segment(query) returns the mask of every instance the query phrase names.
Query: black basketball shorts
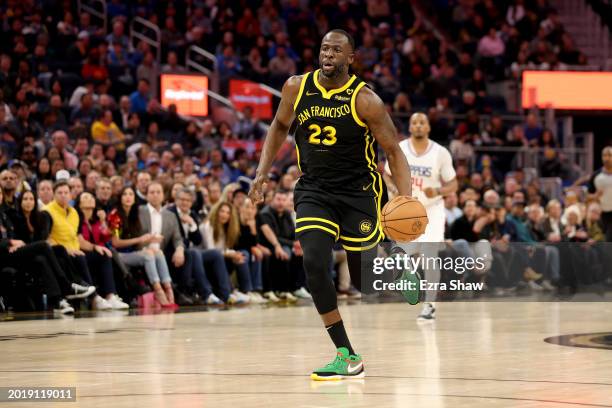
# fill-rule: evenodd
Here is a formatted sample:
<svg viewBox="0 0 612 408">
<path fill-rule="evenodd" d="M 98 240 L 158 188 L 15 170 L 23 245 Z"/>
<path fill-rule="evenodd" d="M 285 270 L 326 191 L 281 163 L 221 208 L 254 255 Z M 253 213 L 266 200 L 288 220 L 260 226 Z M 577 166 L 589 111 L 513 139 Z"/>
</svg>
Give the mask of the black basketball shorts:
<svg viewBox="0 0 612 408">
<path fill-rule="evenodd" d="M 315 229 L 331 234 L 347 251 L 363 251 L 375 247 L 384 237 L 380 220 L 380 212 L 383 196 L 383 186 L 379 176 L 375 176 L 370 184 L 366 184 L 362 191 L 331 191 L 311 182 L 305 182 L 301 179 L 296 185 L 294 193 L 294 205 L 296 212 L 296 236 L 299 240 L 301 235 L 310 230 Z"/>
</svg>

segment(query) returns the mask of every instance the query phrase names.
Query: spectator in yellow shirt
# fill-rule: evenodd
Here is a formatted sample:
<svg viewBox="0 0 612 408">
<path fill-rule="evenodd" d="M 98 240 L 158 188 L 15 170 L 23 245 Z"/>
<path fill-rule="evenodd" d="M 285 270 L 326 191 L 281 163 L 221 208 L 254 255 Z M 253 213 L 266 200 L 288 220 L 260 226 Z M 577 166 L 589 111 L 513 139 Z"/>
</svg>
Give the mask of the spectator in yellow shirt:
<svg viewBox="0 0 612 408">
<path fill-rule="evenodd" d="M 92 124 L 91 131 L 92 137 L 95 143 L 99 143 L 105 147 L 111 146 L 115 146 L 118 152 L 122 152 L 125 151 L 125 136 L 113 121 L 113 115 L 111 110 L 107 109 L 101 112 L 101 116 Z"/>
<path fill-rule="evenodd" d="M 100 245 L 95 245 L 85 241 L 80 242 L 79 237 L 80 218 L 76 209 L 70 205 L 71 194 L 69 185 L 67 181 L 61 180 L 54 185 L 54 199 L 42 209 L 50 215 L 52 223 L 48 240 L 51 245 L 64 247 L 68 255 L 68 259 L 73 269 L 79 273 L 82 280 L 88 285 L 95 284 L 97 291 L 102 291 L 104 295 L 115 293 L 113 278 L 112 254 L 108 248 Z M 98 294 L 93 299 L 93 307 L 100 310 L 112 309 L 113 305 Z M 94 272 L 94 280 L 90 271 Z"/>
<path fill-rule="evenodd" d="M 49 237 L 49 241 L 51 245 L 59 245 L 63 246 L 71 257 L 84 256 L 84 254 L 80 249 L 77 233 L 79 225 L 79 217 L 77 212 L 74 208 L 70 206 L 71 194 L 70 187 L 67 181 L 62 180 L 56 183 L 53 188 L 54 194 L 54 199 L 42 209 L 49 214 L 52 221 L 52 226 Z"/>
</svg>

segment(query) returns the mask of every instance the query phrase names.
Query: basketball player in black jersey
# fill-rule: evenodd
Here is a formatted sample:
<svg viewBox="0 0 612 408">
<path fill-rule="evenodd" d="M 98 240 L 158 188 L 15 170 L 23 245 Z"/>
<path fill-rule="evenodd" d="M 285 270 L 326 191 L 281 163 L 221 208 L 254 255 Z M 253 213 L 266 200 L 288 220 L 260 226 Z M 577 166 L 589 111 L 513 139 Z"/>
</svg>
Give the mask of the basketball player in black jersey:
<svg viewBox="0 0 612 408">
<path fill-rule="evenodd" d="M 337 350 L 336 358 L 330 363 L 312 373 L 311 378 L 317 380 L 338 380 L 344 378 L 359 378 L 365 375 L 362 359 L 352 348 L 338 310 L 336 292 L 329 271 L 334 243 L 338 240 L 347 252 L 350 273 L 353 283 L 360 291 L 370 292 L 374 289 L 361 278 L 372 275 L 372 261 L 376 254 L 376 246 L 384 237 L 379 217 L 383 192 L 382 178 L 377 169 L 377 143 L 384 148 L 399 195 L 411 196 L 411 183 L 409 165 L 397 142 L 395 128 L 381 100 L 361 79 L 349 74 L 349 67 L 354 58 L 354 42 L 351 36 L 343 30 L 331 30 L 322 39 L 319 57 L 320 70 L 288 78 L 282 89 L 282 99 L 265 141 L 261 158 L 249 196 L 256 202 L 262 202 L 262 191 L 275 156 L 285 140 L 293 120 L 297 121 L 296 142 L 298 162 L 302 175 L 295 188 L 294 197 L 296 212 L 296 235 L 301 244 L 308 285 L 318 312 Z"/>
</svg>

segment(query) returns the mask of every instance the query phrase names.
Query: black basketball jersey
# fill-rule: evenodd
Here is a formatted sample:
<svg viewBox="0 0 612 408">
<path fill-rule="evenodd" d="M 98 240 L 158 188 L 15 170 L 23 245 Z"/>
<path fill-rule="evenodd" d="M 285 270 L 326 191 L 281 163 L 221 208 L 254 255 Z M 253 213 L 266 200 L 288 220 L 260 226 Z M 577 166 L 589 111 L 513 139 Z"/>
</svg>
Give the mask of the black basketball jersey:
<svg viewBox="0 0 612 408">
<path fill-rule="evenodd" d="M 343 190 L 363 191 L 376 195 L 381 189 L 377 168 L 377 145 L 368 127 L 356 114 L 356 96 L 365 83 L 354 75 L 340 88 L 327 90 L 317 82 L 319 70 L 304 74 L 294 108 L 297 124 L 296 141 L 298 165 L 303 174 L 304 181 L 315 183 L 320 186 Z"/>
</svg>

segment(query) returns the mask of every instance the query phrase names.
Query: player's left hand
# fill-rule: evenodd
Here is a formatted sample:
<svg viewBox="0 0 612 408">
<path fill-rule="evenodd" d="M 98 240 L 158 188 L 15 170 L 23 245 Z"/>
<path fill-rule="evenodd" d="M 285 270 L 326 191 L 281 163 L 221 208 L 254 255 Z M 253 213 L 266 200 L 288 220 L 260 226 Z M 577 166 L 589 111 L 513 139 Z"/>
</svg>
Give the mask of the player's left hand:
<svg viewBox="0 0 612 408">
<path fill-rule="evenodd" d="M 438 194 L 437 190 L 431 187 L 428 187 L 424 189 L 424 191 L 425 195 L 429 198 L 433 198 L 437 196 L 438 196 Z"/>
<path fill-rule="evenodd" d="M 268 182 L 268 177 L 265 175 L 258 175 L 254 180 L 251 186 L 249 193 L 249 197 L 255 205 L 256 205 L 263 201 L 264 198 L 263 193 L 263 188 L 264 184 Z"/>
</svg>

